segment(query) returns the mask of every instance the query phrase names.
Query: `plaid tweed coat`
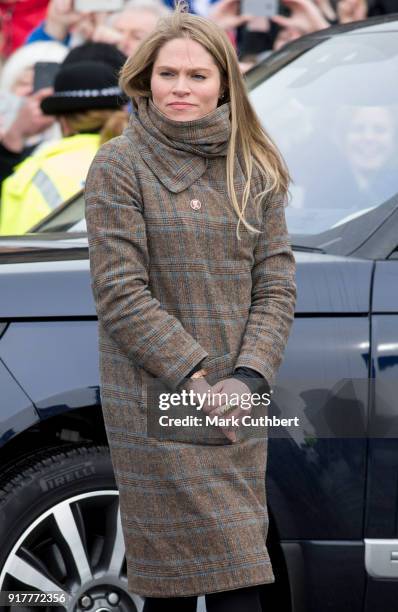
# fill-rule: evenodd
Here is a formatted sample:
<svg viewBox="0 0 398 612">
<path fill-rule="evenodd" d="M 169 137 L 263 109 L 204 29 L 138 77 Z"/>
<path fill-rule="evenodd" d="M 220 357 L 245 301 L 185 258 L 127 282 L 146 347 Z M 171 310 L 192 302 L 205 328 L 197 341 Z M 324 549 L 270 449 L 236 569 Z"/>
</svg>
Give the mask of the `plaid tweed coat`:
<svg viewBox="0 0 398 612">
<path fill-rule="evenodd" d="M 237 217 L 227 195 L 225 162 L 230 131 L 229 104 L 223 104 L 209 114 L 193 121 L 179 122 L 168 119 L 146 98 L 139 98 L 137 116 L 133 116 L 123 135 L 104 144 L 95 157 L 87 178 L 85 192 L 92 288 L 98 314 L 102 408 L 120 497 L 121 517 L 126 549 L 129 590 L 144 596 L 165 597 L 198 595 L 275 581 L 266 545 L 268 522 L 265 485 L 267 437 L 244 439 L 232 444 L 222 434 L 210 444 L 163 441 L 148 435 L 147 426 L 146 383 L 158 377 L 173 391 L 202 359 L 209 373 L 208 380 L 211 384 L 231 374 L 238 365 L 255 369 L 272 384 L 282 357 L 295 311 L 295 264 L 285 224 L 284 205 L 279 197 L 263 203 L 257 215 L 251 199 L 264 186 L 258 174 L 254 175 L 246 218 L 263 233 L 253 234 L 240 224 L 241 242 L 236 237 Z M 239 201 L 244 186 L 242 166 L 237 155 L 235 185 Z"/>
</svg>

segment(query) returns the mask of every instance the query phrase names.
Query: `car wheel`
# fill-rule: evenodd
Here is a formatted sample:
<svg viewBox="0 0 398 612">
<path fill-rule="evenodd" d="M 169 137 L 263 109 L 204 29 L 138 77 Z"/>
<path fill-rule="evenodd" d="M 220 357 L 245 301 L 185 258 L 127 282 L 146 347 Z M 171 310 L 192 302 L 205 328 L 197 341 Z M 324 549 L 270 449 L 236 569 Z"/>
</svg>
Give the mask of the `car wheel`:
<svg viewBox="0 0 398 612">
<path fill-rule="evenodd" d="M 43 450 L 16 463 L 6 474 L 0 485 L 0 591 L 63 592 L 68 596 L 63 606 L 49 605 L 42 610 L 65 610 L 73 612 L 141 612 L 144 599 L 127 591 L 125 548 L 120 519 L 119 500 L 108 447 L 103 446 L 69 446 Z M 18 611 L 38 609 L 28 606 L 10 605 L 3 601 L 0 604 L 1 609 Z"/>
</svg>

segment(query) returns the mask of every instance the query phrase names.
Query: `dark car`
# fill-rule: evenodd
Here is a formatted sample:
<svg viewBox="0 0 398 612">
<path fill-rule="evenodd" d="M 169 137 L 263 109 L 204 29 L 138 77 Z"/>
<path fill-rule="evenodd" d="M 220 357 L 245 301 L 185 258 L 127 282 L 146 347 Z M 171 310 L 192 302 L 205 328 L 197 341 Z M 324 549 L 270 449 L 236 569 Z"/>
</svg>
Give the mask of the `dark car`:
<svg viewBox="0 0 398 612">
<path fill-rule="evenodd" d="M 267 484 L 270 522 L 268 545 L 276 577 L 275 583 L 263 586 L 264 609 L 282 612 L 396 612 L 398 597 L 398 145 L 398 16 L 333 28 L 299 40 L 277 52 L 247 75 L 251 98 L 262 121 L 285 156 L 294 182 L 286 212 L 297 262 L 298 299 L 294 324 L 274 391 L 274 414 L 300 417 L 300 427 L 270 428 Z M 67 610 L 142 610 L 142 598 L 128 595 L 123 541 L 116 490 L 100 406 L 96 315 L 91 290 L 82 193 L 58 209 L 25 236 L 0 239 L 0 591 L 65 592 L 71 596 Z M 14 607 L 3 600 L 6 611 Z"/>
</svg>

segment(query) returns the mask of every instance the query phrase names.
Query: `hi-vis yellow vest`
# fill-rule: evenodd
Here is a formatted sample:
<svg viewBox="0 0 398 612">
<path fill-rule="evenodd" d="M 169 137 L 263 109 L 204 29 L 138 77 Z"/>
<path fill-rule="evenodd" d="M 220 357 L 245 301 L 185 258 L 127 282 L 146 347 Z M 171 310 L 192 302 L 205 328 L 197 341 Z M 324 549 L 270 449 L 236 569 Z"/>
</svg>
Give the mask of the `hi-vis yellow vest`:
<svg viewBox="0 0 398 612">
<path fill-rule="evenodd" d="M 41 146 L 38 151 L 26 159 L 17 166 L 13 174 L 3 181 L 1 194 L 0 215 L 0 235 L 18 235 L 23 234 L 60 204 L 80 190 L 84 185 L 89 167 L 100 145 L 100 138 L 98 134 L 77 134 L 58 141 Z"/>
</svg>

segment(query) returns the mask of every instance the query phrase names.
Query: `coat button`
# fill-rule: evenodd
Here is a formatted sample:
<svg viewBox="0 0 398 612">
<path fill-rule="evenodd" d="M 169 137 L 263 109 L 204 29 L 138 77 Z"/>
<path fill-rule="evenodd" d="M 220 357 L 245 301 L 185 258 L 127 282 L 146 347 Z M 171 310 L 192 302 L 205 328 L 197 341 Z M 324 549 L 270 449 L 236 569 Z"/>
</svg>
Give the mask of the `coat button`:
<svg viewBox="0 0 398 612">
<path fill-rule="evenodd" d="M 201 202 L 199 200 L 195 199 L 193 199 L 192 201 L 191 199 L 190 205 L 193 210 L 199 210 L 201 207 Z"/>
</svg>

